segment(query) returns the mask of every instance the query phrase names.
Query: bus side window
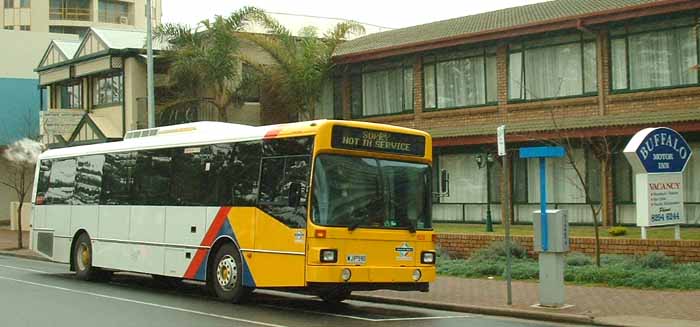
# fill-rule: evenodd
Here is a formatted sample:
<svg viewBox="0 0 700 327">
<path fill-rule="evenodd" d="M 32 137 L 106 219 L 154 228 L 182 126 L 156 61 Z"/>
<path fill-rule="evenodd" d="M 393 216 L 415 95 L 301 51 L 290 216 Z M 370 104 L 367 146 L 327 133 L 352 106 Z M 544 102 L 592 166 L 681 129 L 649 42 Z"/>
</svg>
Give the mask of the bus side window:
<svg viewBox="0 0 700 327">
<path fill-rule="evenodd" d="M 75 181 L 75 187 L 73 199 L 73 204 L 79 204 L 94 205 L 99 204 L 102 184 L 103 168 L 105 161 L 105 156 L 100 154 L 101 155 L 94 155 L 78 157 Z"/>
<path fill-rule="evenodd" d="M 171 179 L 172 149 L 155 150 L 141 151 L 137 153 L 134 180 L 134 186 L 132 190 L 133 204 L 138 205 L 170 205 L 174 203 L 171 197 Z"/>
<path fill-rule="evenodd" d="M 261 179 L 261 187 L 259 201 L 259 207 L 272 216 L 288 226 L 293 228 L 306 227 L 306 207 L 310 166 L 309 162 L 310 160 L 309 156 L 292 156 L 288 157 L 267 158 L 263 159 Z M 291 206 L 289 201 L 290 191 L 297 191 L 299 201 Z"/>
<path fill-rule="evenodd" d="M 42 160 L 40 163 L 40 169 L 35 200 L 37 205 L 41 205 L 46 204 L 46 194 L 49 187 L 49 182 L 51 170 L 51 160 Z"/>
<path fill-rule="evenodd" d="M 184 205 L 197 206 L 216 205 L 216 201 L 212 198 L 216 193 L 215 185 L 209 185 L 216 183 L 215 179 L 210 178 L 212 175 L 213 165 L 212 161 L 213 157 L 211 146 L 196 146 L 196 147 L 180 148 L 175 149 L 172 162 L 172 191 L 173 201 L 175 205 Z"/>
<path fill-rule="evenodd" d="M 131 191 L 133 183 L 133 176 L 136 157 L 135 152 L 126 152 L 124 153 L 111 153 L 105 155 L 105 161 L 103 167 L 101 200 L 101 204 L 106 205 L 129 205 L 131 198 Z"/>
<path fill-rule="evenodd" d="M 234 147 L 235 149 L 227 162 L 229 177 L 231 192 L 232 205 L 239 206 L 255 206 L 257 202 L 258 184 L 258 179 L 260 174 L 260 170 L 262 150 L 262 143 L 259 141 L 236 143 Z"/>
<path fill-rule="evenodd" d="M 76 158 L 71 159 L 55 160 L 52 162 L 48 188 L 46 195 L 46 204 L 72 204 L 72 198 L 74 189 L 76 170 Z"/>
</svg>

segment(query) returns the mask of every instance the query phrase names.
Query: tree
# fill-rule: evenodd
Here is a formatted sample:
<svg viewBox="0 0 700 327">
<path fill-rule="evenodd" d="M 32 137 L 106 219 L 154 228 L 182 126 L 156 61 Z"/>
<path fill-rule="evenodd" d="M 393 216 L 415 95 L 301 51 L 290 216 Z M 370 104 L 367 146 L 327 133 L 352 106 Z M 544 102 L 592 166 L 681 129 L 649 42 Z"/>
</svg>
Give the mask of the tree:
<svg viewBox="0 0 700 327">
<path fill-rule="evenodd" d="M 168 44 L 169 48 L 163 52 L 162 60 L 168 67 L 168 74 L 172 91 L 175 96 L 162 102 L 163 110 L 169 110 L 178 106 L 204 103 L 213 105 L 217 109 L 219 121 L 227 121 L 226 109 L 232 106 L 236 108 L 243 105 L 242 87 L 248 84 L 242 78 L 239 54 L 239 42 L 237 33 L 242 31 L 251 15 L 262 14 L 262 10 L 252 7 L 244 7 L 227 17 L 217 16 L 212 20 L 205 20 L 201 22 L 194 28 L 186 25 L 169 23 L 161 25 L 154 34 L 154 39 Z"/>
<path fill-rule="evenodd" d="M 3 154 L 3 157 L 7 160 L 8 164 L 7 170 L 0 178 L 0 184 L 1 184 L 13 190 L 19 203 L 17 211 L 18 235 L 18 248 L 22 248 L 22 213 L 23 205 L 32 189 L 33 183 L 33 172 L 38 157 L 42 150 L 42 145 L 34 140 L 25 138 L 10 144 Z"/>
<path fill-rule="evenodd" d="M 273 18 L 260 11 L 251 15 L 251 19 L 266 28 L 270 35 L 246 34 L 240 36 L 255 43 L 272 57 L 276 65 L 253 65 L 260 75 L 261 95 L 264 107 L 287 108 L 290 113 L 308 117 L 314 117 L 317 103 L 324 85 L 330 78 L 333 67 L 332 56 L 339 45 L 352 34 L 364 34 L 364 26 L 354 22 L 341 22 L 320 37 L 315 27 L 304 27 L 297 36 Z"/>
</svg>

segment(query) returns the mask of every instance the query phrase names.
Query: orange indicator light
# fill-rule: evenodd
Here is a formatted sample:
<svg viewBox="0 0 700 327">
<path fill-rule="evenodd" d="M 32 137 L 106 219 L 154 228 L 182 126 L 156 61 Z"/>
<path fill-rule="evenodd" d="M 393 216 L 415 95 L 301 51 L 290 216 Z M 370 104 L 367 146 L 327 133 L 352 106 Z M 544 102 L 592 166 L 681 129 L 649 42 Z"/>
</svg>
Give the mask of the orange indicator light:
<svg viewBox="0 0 700 327">
<path fill-rule="evenodd" d="M 326 236 L 326 230 L 322 230 L 320 229 L 315 231 L 315 237 L 318 238 L 325 238 Z"/>
</svg>

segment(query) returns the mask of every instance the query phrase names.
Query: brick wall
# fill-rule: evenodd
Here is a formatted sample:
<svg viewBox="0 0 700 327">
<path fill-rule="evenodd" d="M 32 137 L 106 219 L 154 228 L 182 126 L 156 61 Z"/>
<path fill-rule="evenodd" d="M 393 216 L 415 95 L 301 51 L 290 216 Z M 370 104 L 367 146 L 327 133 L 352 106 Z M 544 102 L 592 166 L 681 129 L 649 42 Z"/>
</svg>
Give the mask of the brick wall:
<svg viewBox="0 0 700 327">
<path fill-rule="evenodd" d="M 608 254 L 641 255 L 651 252 L 662 252 L 673 257 L 676 262 L 700 262 L 700 241 L 652 240 L 628 239 L 601 238 L 601 254 Z M 454 258 L 467 258 L 476 250 L 486 247 L 494 241 L 502 241 L 505 237 L 497 235 L 440 233 L 438 237 L 438 244 L 440 248 Z M 580 252 L 593 256 L 595 249 L 595 238 L 577 237 L 570 238 L 572 252 Z M 533 254 L 533 238 L 529 236 L 513 236 L 512 239 L 525 247 L 532 256 Z"/>
</svg>

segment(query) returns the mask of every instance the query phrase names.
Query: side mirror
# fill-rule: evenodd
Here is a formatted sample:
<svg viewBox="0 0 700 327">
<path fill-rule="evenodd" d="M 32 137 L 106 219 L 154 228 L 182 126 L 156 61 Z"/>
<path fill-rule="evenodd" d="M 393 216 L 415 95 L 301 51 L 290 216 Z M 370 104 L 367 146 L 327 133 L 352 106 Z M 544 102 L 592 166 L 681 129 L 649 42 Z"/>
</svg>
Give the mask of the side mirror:
<svg viewBox="0 0 700 327">
<path fill-rule="evenodd" d="M 292 182 L 289 187 L 288 200 L 288 205 L 291 207 L 296 207 L 300 205 L 301 195 L 301 184 L 297 182 Z"/>
<path fill-rule="evenodd" d="M 440 177 L 441 175 L 440 183 L 440 187 L 441 193 L 445 194 L 445 193 L 449 192 L 449 174 L 446 169 L 442 169 L 441 172 Z"/>
</svg>

